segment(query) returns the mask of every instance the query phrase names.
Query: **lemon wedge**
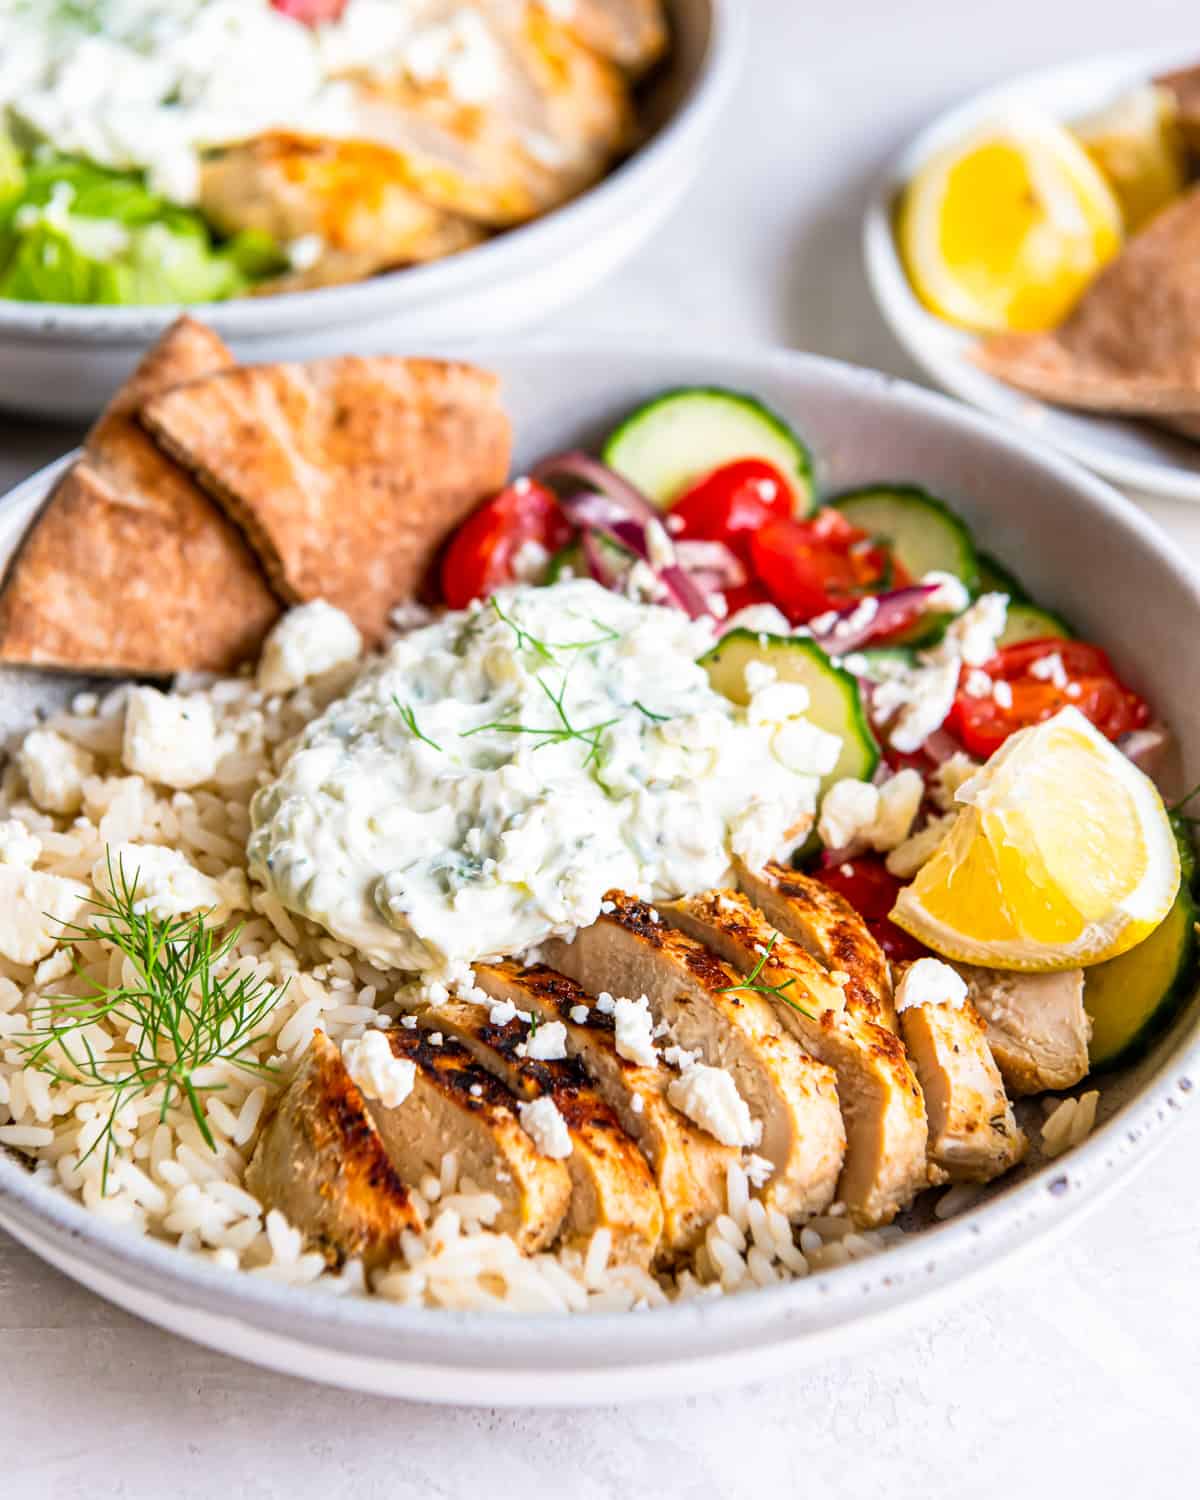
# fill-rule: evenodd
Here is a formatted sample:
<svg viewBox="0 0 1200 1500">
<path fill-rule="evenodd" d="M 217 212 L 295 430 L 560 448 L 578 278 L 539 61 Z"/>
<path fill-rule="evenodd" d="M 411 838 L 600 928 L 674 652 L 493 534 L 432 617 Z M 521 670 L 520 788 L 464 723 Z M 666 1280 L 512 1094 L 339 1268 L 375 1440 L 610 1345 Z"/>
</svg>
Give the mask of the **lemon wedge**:
<svg viewBox="0 0 1200 1500">
<path fill-rule="evenodd" d="M 1166 810 L 1154 785 L 1077 710 L 1069 706 L 1050 720 L 1014 734 L 956 793 L 962 809 L 942 843 L 898 898 L 891 919 L 935 951 L 953 959 L 1005 969 L 1047 971 L 1097 963 L 1114 957 L 1140 943 L 1166 917 L 1181 881 L 1179 856 Z"/>
<path fill-rule="evenodd" d="M 1123 232 L 1121 211 L 1115 195 L 1085 150 L 1067 130 L 1047 118 L 1025 117 L 983 132 L 931 158 L 908 183 L 899 208 L 897 231 L 900 251 L 913 287 L 924 304 L 940 318 L 977 331 L 1043 331 L 1060 323 L 1102 266 L 1120 251 Z"/>
<path fill-rule="evenodd" d="M 1184 191 L 1187 183 L 1187 153 L 1178 119 L 1178 106 L 1171 91 L 1148 83 L 1125 94 L 1103 110 L 1076 123 L 1072 131 L 1115 192 L 1129 233 L 1134 233 Z"/>
</svg>

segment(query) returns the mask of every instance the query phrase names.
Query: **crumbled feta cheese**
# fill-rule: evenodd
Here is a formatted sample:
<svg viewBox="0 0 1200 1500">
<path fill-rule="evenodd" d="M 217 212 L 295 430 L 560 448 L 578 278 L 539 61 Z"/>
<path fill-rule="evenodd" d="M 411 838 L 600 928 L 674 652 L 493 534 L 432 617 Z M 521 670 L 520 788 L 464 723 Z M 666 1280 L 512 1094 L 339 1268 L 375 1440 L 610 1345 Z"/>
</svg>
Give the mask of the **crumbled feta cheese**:
<svg viewBox="0 0 1200 1500">
<path fill-rule="evenodd" d="M 1007 616 L 1007 596 L 1001 593 L 988 593 L 982 595 L 948 626 L 944 639 L 928 653 L 935 659 L 943 661 L 955 658 L 969 666 L 981 666 L 995 655 L 998 637 L 1003 633 Z"/>
<path fill-rule="evenodd" d="M 130 842 L 108 847 L 104 856 L 96 861 L 91 876 L 93 886 L 100 891 L 119 890 L 122 883 L 134 893 L 133 909 L 139 913 L 149 912 L 163 919 L 192 912 L 228 909 L 225 883 L 201 873 L 179 850 L 158 845 L 142 845 Z"/>
<path fill-rule="evenodd" d="M 127 696 L 121 760 L 128 770 L 175 789 L 187 789 L 211 779 L 218 761 L 218 743 L 212 707 L 208 700 L 165 694 L 151 687 L 133 687 Z"/>
<path fill-rule="evenodd" d="M 596 998 L 596 1008 L 600 1013 L 611 1015 L 615 1010 L 616 1003 L 612 995 L 602 990 Z"/>
<path fill-rule="evenodd" d="M 762 1124 L 753 1120 L 747 1105 L 738 1092 L 732 1076 L 725 1070 L 694 1063 L 668 1084 L 667 1097 L 673 1106 L 724 1145 L 736 1147 L 754 1147 L 761 1141 Z"/>
<path fill-rule="evenodd" d="M 395 1057 L 386 1036 L 376 1030 L 371 1030 L 360 1039 L 343 1042 L 342 1057 L 351 1078 L 366 1098 L 376 1100 L 386 1108 L 397 1108 L 409 1097 L 415 1085 L 416 1067 L 412 1059 Z"/>
<path fill-rule="evenodd" d="M 572 1022 L 581 1025 L 586 1024 L 590 1015 L 590 1008 L 582 1003 L 571 1007 L 569 1014 Z"/>
<path fill-rule="evenodd" d="M 1030 675 L 1042 681 L 1047 681 L 1060 690 L 1065 690 L 1069 681 L 1061 653 L 1056 651 L 1033 662 L 1029 668 Z"/>
<path fill-rule="evenodd" d="M 915 753 L 932 733 L 941 727 L 952 708 L 957 690 L 960 669 L 958 659 L 951 658 L 918 669 L 910 686 L 910 693 L 900 696 L 901 708 L 889 734 L 890 744 L 902 753 Z"/>
<path fill-rule="evenodd" d="M 40 728 L 26 735 L 17 754 L 17 764 L 29 787 L 33 802 L 44 811 L 61 814 L 71 814 L 79 810 L 82 800 L 84 779 L 94 771 L 94 759 L 88 752 L 52 730 Z"/>
<path fill-rule="evenodd" d="M 336 666 L 357 660 L 362 655 L 363 643 L 358 629 L 346 614 L 323 600 L 315 600 L 290 610 L 276 625 L 266 639 L 258 667 L 258 686 L 266 694 L 286 693 Z"/>
<path fill-rule="evenodd" d="M 512 557 L 510 566 L 513 577 L 520 582 L 537 583 L 543 576 L 551 556 L 545 547 L 534 538 L 527 538 L 520 546 Z"/>
<path fill-rule="evenodd" d="M 924 585 L 934 585 L 936 591 L 925 599 L 925 610 L 930 611 L 945 612 L 957 615 L 966 609 L 971 601 L 969 592 L 961 580 L 956 575 L 940 570 L 932 570 L 923 575 L 919 582 Z"/>
<path fill-rule="evenodd" d="M 634 1094 L 630 1100 L 630 1108 L 636 1114 L 642 1114 L 644 1111 L 644 1098 L 639 1094 Z"/>
<path fill-rule="evenodd" d="M 42 841 L 17 819 L 0 821 L 0 864 L 29 868 L 34 866 L 42 850 Z"/>
<path fill-rule="evenodd" d="M 876 817 L 867 834 L 868 841 L 873 849 L 881 852 L 890 851 L 906 840 L 924 797 L 924 780 L 915 769 L 904 768 L 893 775 L 879 787 L 878 809 Z"/>
<path fill-rule="evenodd" d="M 978 763 L 963 752 L 955 752 L 931 774 L 931 793 L 933 801 L 944 812 L 953 806 L 958 788 L 967 781 L 978 767 Z"/>
<path fill-rule="evenodd" d="M 856 843 L 873 824 L 879 810 L 880 792 L 874 785 L 850 777 L 834 784 L 827 792 L 821 806 L 818 824 L 819 836 L 827 848 L 847 848 Z"/>
<path fill-rule="evenodd" d="M 406 1014 L 400 1017 L 400 1023 L 403 1028 L 410 1030 L 415 1030 L 418 1024 L 417 1017 L 411 1014 Z"/>
<path fill-rule="evenodd" d="M 653 1018 L 650 1011 L 647 996 L 643 995 L 635 1000 L 625 997 L 616 998 L 613 1011 L 616 1049 L 621 1057 L 643 1067 L 657 1067 L 658 1051 L 653 1042 Z"/>
<path fill-rule="evenodd" d="M 521 1125 L 531 1138 L 540 1155 L 560 1160 L 567 1157 L 572 1153 L 572 1143 L 568 1127 L 553 1099 L 547 1095 L 536 1099 L 522 1102 L 517 1106 Z"/>
<path fill-rule="evenodd" d="M 526 1056 L 531 1059 L 542 1061 L 561 1060 L 567 1057 L 565 1024 L 557 1021 L 542 1024 L 532 1031 L 526 1043 Z"/>
<path fill-rule="evenodd" d="M 682 1071 L 693 1065 L 701 1060 L 701 1053 L 697 1050 L 689 1050 L 675 1044 L 671 1044 L 664 1049 L 663 1058 L 667 1064 Z"/>
<path fill-rule="evenodd" d="M 475 1083 L 470 1086 L 469 1092 L 472 1097 L 478 1098 L 482 1097 L 483 1090 L 481 1084 Z"/>
<path fill-rule="evenodd" d="M 979 699 L 983 699 L 992 695 L 993 687 L 993 680 L 987 673 L 978 668 L 972 668 L 966 673 L 963 683 L 963 690 L 968 696 Z"/>
<path fill-rule="evenodd" d="M 489 1023 L 494 1026 L 506 1026 L 515 1018 L 517 1013 L 515 1005 L 510 1001 L 501 1001 L 493 1004 L 489 1012 Z"/>
<path fill-rule="evenodd" d="M 747 710 L 748 721 L 754 725 L 781 725 L 792 719 L 804 718 L 810 704 L 810 693 L 802 683 L 777 681 L 772 671 L 772 679 L 761 683 L 752 693 Z"/>
<path fill-rule="evenodd" d="M 939 817 L 931 818 L 925 826 L 887 854 L 886 867 L 890 873 L 903 880 L 911 879 L 928 860 L 950 830 L 956 820 L 956 813 L 948 813 Z"/>
<path fill-rule="evenodd" d="M 774 1171 L 774 1164 L 760 1155 L 750 1154 L 742 1164 L 751 1186 L 757 1189 L 763 1188 Z"/>
<path fill-rule="evenodd" d="M 737 611 L 725 621 L 725 634 L 734 630 L 746 630 L 753 634 L 766 635 L 787 636 L 793 632 L 789 621 L 776 606 L 769 604 L 754 604 Z"/>
<path fill-rule="evenodd" d="M 762 692 L 778 679 L 775 667 L 764 661 L 751 659 L 746 665 L 743 672 L 743 680 L 746 693 L 750 697 Z"/>
<path fill-rule="evenodd" d="M 1008 681 L 1001 679 L 995 681 L 992 687 L 992 697 L 994 702 L 1003 709 L 1010 709 L 1013 704 L 1013 693 L 1011 685 Z"/>
<path fill-rule="evenodd" d="M 290 268 L 295 271 L 303 272 L 312 269 L 322 257 L 326 249 L 326 240 L 318 233 L 309 233 L 291 240 L 286 246 L 286 254 Z"/>
<path fill-rule="evenodd" d="M 957 1008 L 962 1006 L 967 996 L 967 985 L 960 975 L 949 965 L 937 959 L 921 957 L 904 971 L 895 994 L 895 1006 L 898 1013 L 919 1005 L 946 1005 Z"/>
<path fill-rule="evenodd" d="M 62 936 L 64 925 L 76 920 L 88 896 L 87 888 L 79 882 L 31 870 L 26 866 L 0 863 L 0 955 L 14 963 L 28 965 L 36 963 L 52 951 Z"/>
<path fill-rule="evenodd" d="M 444 1037 L 442 1031 L 436 1031 L 429 1034 L 427 1038 L 429 1045 L 434 1046 L 442 1046 L 444 1043 Z"/>
</svg>

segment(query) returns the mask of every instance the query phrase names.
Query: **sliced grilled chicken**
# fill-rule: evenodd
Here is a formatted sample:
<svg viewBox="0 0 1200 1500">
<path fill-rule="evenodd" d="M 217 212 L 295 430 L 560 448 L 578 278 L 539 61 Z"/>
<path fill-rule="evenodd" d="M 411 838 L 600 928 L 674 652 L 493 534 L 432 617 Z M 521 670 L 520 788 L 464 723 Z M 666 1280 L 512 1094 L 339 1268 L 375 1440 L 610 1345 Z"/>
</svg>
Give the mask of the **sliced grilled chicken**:
<svg viewBox="0 0 1200 1500">
<path fill-rule="evenodd" d="M 358 280 L 381 270 L 441 258 L 478 242 L 483 236 L 475 226 L 417 195 L 404 156 L 384 146 L 367 142 L 320 139 L 274 131 L 224 149 L 207 160 L 201 174 L 200 203 L 207 216 L 226 234 L 255 229 L 285 245 L 313 237 L 316 254 L 312 263 L 265 284 L 264 291 L 297 290 Z"/>
<path fill-rule="evenodd" d="M 632 73 L 642 73 L 659 59 L 665 51 L 668 39 L 666 18 L 661 0 L 574 0 L 564 17 L 566 26 L 588 47 Z M 546 0 L 539 0 L 544 9 L 554 15 L 556 7 Z"/>
<path fill-rule="evenodd" d="M 901 1035 L 924 1094 L 929 1133 L 928 1152 L 932 1172 L 950 1181 L 988 1181 L 1002 1174 L 1023 1158 L 1028 1144 L 1015 1119 L 998 1069 L 988 1046 L 982 1022 L 969 1002 L 958 1006 L 947 1004 L 917 1004 L 900 1014 Z"/>
<path fill-rule="evenodd" d="M 675 1110 L 665 1096 L 671 1075 L 665 1067 L 647 1068 L 626 1059 L 616 1051 L 614 1019 L 596 1008 L 595 997 L 564 975 L 542 965 L 527 967 L 509 961 L 474 966 L 476 984 L 499 1002 L 506 1002 L 549 1021 L 561 1021 L 566 1029 L 568 1053 L 582 1064 L 596 1089 L 613 1110 L 624 1130 L 636 1141 L 653 1174 L 664 1212 L 660 1259 L 696 1248 L 711 1220 L 725 1209 L 727 1169 L 739 1160 L 738 1150 L 721 1145 Z"/>
<path fill-rule="evenodd" d="M 571 1194 L 570 1177 L 562 1161 L 540 1155 L 519 1122 L 515 1099 L 501 1083 L 475 1064 L 467 1049 L 450 1038 L 438 1044 L 416 1031 L 397 1026 L 386 1033 L 394 1057 L 411 1060 L 416 1066 L 414 1089 L 402 1104 L 391 1109 L 371 1100 L 367 1103 L 391 1160 L 402 1177 L 413 1183 L 426 1173 L 438 1174 L 444 1154 L 456 1151 L 460 1173 L 500 1199 L 501 1211 L 490 1228 L 510 1235 L 525 1254 L 541 1249 L 553 1241 L 566 1214 Z"/>
<path fill-rule="evenodd" d="M 954 965 L 967 983 L 971 1000 L 983 1021 L 990 1049 L 1010 1092 L 1020 1095 L 1070 1088 L 1086 1076 L 1089 1070 L 1088 1044 L 1092 1027 L 1083 1005 L 1083 971 L 1078 969 L 1042 974 L 1025 974 L 964 965 Z"/>
<path fill-rule="evenodd" d="M 883 952 L 856 911 L 840 895 L 815 880 L 779 863 L 771 863 L 758 872 L 738 861 L 735 867 L 740 887 L 780 932 L 796 941 L 832 971 L 849 975 L 845 988 L 846 1008 L 852 1013 L 896 1031 L 896 1018 L 889 965 Z"/>
<path fill-rule="evenodd" d="M 607 1229 L 612 1235 L 611 1261 L 648 1268 L 656 1254 L 663 1227 L 663 1207 L 647 1162 L 575 1058 L 551 1060 L 529 1058 L 517 1050 L 528 1046 L 532 1034 L 530 1024 L 516 1017 L 502 1025 L 490 1022 L 488 1007 L 451 1000 L 420 1014 L 419 1025 L 427 1031 L 439 1030 L 464 1045 L 481 1067 L 501 1080 L 512 1093 L 527 1100 L 549 1095 L 566 1123 L 573 1149 L 564 1162 L 572 1180 L 572 1197 L 562 1232 L 567 1241 L 583 1246 L 597 1229 Z"/>
<path fill-rule="evenodd" d="M 646 995 L 655 1020 L 666 1022 L 676 1044 L 699 1053 L 706 1064 L 728 1070 L 763 1133 L 757 1149 L 775 1168 L 763 1192 L 764 1199 L 790 1217 L 821 1210 L 832 1202 L 844 1155 L 845 1139 L 833 1070 L 803 1052 L 791 1037 L 783 1034 L 772 1004 L 760 994 L 741 987 L 742 977 L 699 943 L 665 926 L 651 907 L 618 891 L 609 891 L 606 900 L 613 908 L 569 943 L 556 939 L 542 948 L 548 961 L 589 989 L 630 997 Z"/>
<path fill-rule="evenodd" d="M 797 942 L 781 935 L 742 893 L 731 891 L 713 891 L 659 908 L 665 921 L 703 943 L 744 974 L 761 961 L 759 981 L 777 992 L 775 1007 L 780 1020 L 810 1054 L 834 1068 L 846 1135 L 846 1153 L 836 1195 L 857 1222 L 869 1226 L 889 1222 L 926 1184 L 927 1130 L 923 1097 L 898 1037 L 888 1030 L 845 1009 L 843 990 L 831 982 L 828 971 Z"/>
<path fill-rule="evenodd" d="M 407 1189 L 391 1163 L 362 1095 L 350 1077 L 337 1047 L 319 1031 L 264 1129 L 245 1175 L 248 1188 L 267 1206 L 277 1208 L 333 1260 L 359 1256 L 369 1269 L 399 1257 L 401 1233 L 421 1227 Z"/>
</svg>

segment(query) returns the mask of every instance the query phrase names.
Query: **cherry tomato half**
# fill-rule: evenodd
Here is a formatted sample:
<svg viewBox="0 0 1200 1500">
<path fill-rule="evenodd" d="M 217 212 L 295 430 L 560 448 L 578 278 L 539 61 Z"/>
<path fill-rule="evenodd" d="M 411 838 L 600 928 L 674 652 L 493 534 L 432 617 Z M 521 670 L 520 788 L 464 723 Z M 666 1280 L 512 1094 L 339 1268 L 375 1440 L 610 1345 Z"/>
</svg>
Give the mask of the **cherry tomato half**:
<svg viewBox="0 0 1200 1500">
<path fill-rule="evenodd" d="M 773 601 L 794 624 L 801 624 L 831 609 L 837 609 L 865 595 L 912 582 L 905 569 L 893 559 L 888 548 L 875 542 L 867 533 L 851 525 L 836 510 L 824 508 L 810 520 L 774 519 L 752 533 L 750 551 L 751 568 L 765 585 Z"/>
<path fill-rule="evenodd" d="M 729 463 L 711 472 L 682 493 L 671 505 L 671 534 L 678 539 L 717 541 L 726 545 L 744 564 L 750 562 L 750 539 L 754 532 L 772 518 L 790 518 L 793 512 L 794 496 L 789 484 L 780 471 L 768 462 L 758 459 L 744 459 Z"/>
<path fill-rule="evenodd" d="M 549 488 L 522 477 L 478 508 L 462 525 L 451 540 L 442 560 L 440 575 L 444 602 L 451 608 L 462 608 L 474 599 L 483 598 L 515 579 L 514 563 L 522 547 L 533 542 L 550 554 L 569 542 L 574 532 Z"/>
<path fill-rule="evenodd" d="M 891 921 L 889 916 L 903 882 L 888 872 L 883 857 L 876 855 L 867 855 L 813 872 L 816 879 L 841 895 L 863 918 L 872 934 L 892 961 L 905 961 L 926 955 L 930 950 Z"/>
<path fill-rule="evenodd" d="M 1012 733 L 1050 718 L 1066 706 L 1073 705 L 1112 741 L 1150 721 L 1148 704 L 1120 682 L 1105 652 L 1096 646 L 1070 640 L 1047 638 L 1021 642 L 1000 651 L 980 669 L 994 682 L 1008 685 L 997 700 L 995 690 L 982 697 L 966 691 L 972 675 L 966 670 L 946 726 L 971 755 L 987 759 Z"/>
<path fill-rule="evenodd" d="M 283 14 L 306 25 L 312 27 L 339 20 L 349 0 L 271 0 L 273 8 Z"/>
</svg>

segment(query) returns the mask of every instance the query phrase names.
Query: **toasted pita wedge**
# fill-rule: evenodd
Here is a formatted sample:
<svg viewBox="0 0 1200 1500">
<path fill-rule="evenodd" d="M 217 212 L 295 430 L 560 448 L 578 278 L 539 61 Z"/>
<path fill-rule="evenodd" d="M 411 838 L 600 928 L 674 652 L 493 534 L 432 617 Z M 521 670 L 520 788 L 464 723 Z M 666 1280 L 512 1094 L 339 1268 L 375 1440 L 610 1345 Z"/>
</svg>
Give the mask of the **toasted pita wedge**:
<svg viewBox="0 0 1200 1500">
<path fill-rule="evenodd" d="M 234 358 L 215 333 L 184 317 L 151 350 L 87 436 L 82 460 L 65 476 L 33 524 L 8 569 L 0 595 L 0 660 L 9 663 L 103 673 L 169 674 L 183 670 L 227 671 L 255 652 L 281 609 L 244 538 L 183 470 L 163 456 L 136 421 L 136 411 L 147 397 L 179 381 L 232 365 Z"/>
<path fill-rule="evenodd" d="M 227 148 L 204 164 L 199 202 L 214 224 L 226 234 L 249 229 L 265 233 L 283 244 L 314 235 L 321 248 L 313 264 L 263 285 L 260 293 L 294 290 L 360 280 L 380 270 L 444 257 L 480 241 L 483 233 L 467 221 L 430 204 L 415 193 L 404 157 L 387 147 L 365 142 L 326 140 L 275 131 Z"/>
<path fill-rule="evenodd" d="M 190 469 L 250 538 L 278 592 L 295 602 L 322 597 L 348 613 L 371 644 L 383 638 L 390 608 L 416 591 L 446 536 L 482 499 L 502 486 L 508 470 L 511 428 L 500 405 L 496 377 L 467 365 L 419 359 L 341 357 L 304 364 L 279 364 L 237 369 L 167 391 L 145 405 L 141 418 L 165 449 Z"/>
<path fill-rule="evenodd" d="M 1200 262 L 1200 188 L 1195 188 L 1155 218 L 1098 277 L 1067 321 L 1051 333 L 995 335 L 975 347 L 971 356 L 985 371 L 1041 399 L 1079 409 L 1160 417 L 1200 412 L 1200 281 L 1194 269 Z"/>
<path fill-rule="evenodd" d="M 1179 126 L 1188 149 L 1194 153 L 1200 153 L 1200 65 L 1158 76 L 1153 80 L 1155 84 L 1168 90 L 1174 97 L 1177 105 Z"/>
</svg>

